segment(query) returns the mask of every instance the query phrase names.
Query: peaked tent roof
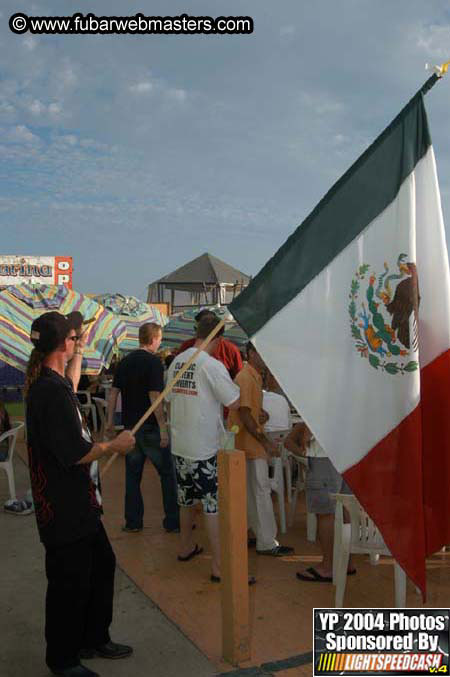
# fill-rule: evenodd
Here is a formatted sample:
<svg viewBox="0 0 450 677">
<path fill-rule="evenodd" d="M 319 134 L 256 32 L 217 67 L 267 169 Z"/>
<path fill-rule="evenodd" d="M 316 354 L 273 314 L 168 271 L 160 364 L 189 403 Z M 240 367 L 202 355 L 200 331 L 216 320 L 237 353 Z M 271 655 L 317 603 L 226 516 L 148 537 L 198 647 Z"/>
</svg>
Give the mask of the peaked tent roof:
<svg viewBox="0 0 450 677">
<path fill-rule="evenodd" d="M 244 273 L 208 253 L 204 253 L 171 273 L 161 278 L 153 283 L 178 284 L 200 283 L 213 284 L 224 283 L 233 284 L 240 282 L 249 283 L 250 277 Z"/>
</svg>

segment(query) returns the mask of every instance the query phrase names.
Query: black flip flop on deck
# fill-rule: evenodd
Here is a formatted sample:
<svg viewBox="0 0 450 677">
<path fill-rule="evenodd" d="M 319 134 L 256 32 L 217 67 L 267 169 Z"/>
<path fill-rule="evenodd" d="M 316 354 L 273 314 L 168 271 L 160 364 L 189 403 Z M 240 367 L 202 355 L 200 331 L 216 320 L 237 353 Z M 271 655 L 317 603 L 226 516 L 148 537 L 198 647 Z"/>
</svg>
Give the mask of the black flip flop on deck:
<svg viewBox="0 0 450 677">
<path fill-rule="evenodd" d="M 323 576 L 313 567 L 309 567 L 305 572 L 311 574 L 309 577 L 299 572 L 296 573 L 296 577 L 300 580 L 307 582 L 311 582 L 316 583 L 318 582 L 331 583 L 333 579 L 330 577 Z"/>
<path fill-rule="evenodd" d="M 220 583 L 221 581 L 221 577 L 211 574 L 210 578 L 211 582 L 216 583 Z M 256 578 L 253 576 L 248 576 L 248 585 L 250 586 L 255 584 L 256 582 Z"/>
<path fill-rule="evenodd" d="M 194 549 L 191 553 L 184 557 L 180 556 L 177 558 L 179 561 L 186 562 L 203 552 L 203 548 L 198 546 L 198 544 L 196 544 Z"/>
</svg>

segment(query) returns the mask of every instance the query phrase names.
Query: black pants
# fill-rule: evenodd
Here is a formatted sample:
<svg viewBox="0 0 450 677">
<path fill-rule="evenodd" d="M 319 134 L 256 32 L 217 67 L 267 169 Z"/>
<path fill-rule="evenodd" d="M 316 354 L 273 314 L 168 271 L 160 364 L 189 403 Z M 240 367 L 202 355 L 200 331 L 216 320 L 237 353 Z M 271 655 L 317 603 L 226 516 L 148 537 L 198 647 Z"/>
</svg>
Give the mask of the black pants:
<svg viewBox="0 0 450 677">
<path fill-rule="evenodd" d="M 45 635 L 47 644 L 46 661 L 49 668 L 62 669 L 79 665 L 79 652 L 81 648 L 92 648 L 108 642 L 110 638 L 108 630 L 112 620 L 115 562 L 115 556 L 101 522 L 98 532 L 93 535 L 74 543 L 58 547 L 46 547 L 46 571 L 48 582 L 46 601 L 46 618 Z"/>
</svg>

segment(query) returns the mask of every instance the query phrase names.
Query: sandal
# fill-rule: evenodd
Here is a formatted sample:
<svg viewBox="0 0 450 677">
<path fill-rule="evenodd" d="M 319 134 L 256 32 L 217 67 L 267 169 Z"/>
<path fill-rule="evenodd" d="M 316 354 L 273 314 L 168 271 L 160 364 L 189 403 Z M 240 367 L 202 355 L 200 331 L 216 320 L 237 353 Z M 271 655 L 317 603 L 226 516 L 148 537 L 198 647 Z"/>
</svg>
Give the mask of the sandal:
<svg viewBox="0 0 450 677">
<path fill-rule="evenodd" d="M 186 562 L 203 552 L 203 548 L 198 546 L 198 544 L 196 544 L 194 549 L 191 553 L 184 557 L 179 555 L 177 559 L 182 562 Z"/>
<path fill-rule="evenodd" d="M 310 576 L 306 576 L 306 575 L 299 572 L 296 573 L 296 577 L 300 580 L 307 582 L 324 582 L 329 583 L 333 581 L 332 577 L 323 576 L 313 567 L 309 567 L 305 572 L 311 574 Z"/>
<path fill-rule="evenodd" d="M 220 583 L 221 581 L 221 577 L 211 574 L 210 578 L 211 582 L 216 583 Z M 248 585 L 254 585 L 256 582 L 256 578 L 253 576 L 249 576 L 248 579 Z"/>
</svg>

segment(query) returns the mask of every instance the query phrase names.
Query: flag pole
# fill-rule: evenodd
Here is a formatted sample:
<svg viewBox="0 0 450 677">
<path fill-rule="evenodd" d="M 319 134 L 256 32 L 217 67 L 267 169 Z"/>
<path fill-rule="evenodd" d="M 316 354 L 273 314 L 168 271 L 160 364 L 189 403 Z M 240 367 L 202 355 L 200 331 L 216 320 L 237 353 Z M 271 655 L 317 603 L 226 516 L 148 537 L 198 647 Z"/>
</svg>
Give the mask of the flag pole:
<svg viewBox="0 0 450 677">
<path fill-rule="evenodd" d="M 154 411 L 168 394 L 170 393 L 177 382 L 189 368 L 198 356 L 210 343 L 226 323 L 223 318 L 214 328 L 187 362 L 183 366 L 151 405 L 145 413 L 134 426 L 130 432 L 134 435 L 147 419 Z M 101 472 L 101 478 L 102 480 L 118 456 L 116 451 L 107 462 Z"/>
<path fill-rule="evenodd" d="M 424 95 L 428 93 L 433 86 L 439 81 L 441 76 L 440 77 L 437 73 L 433 73 L 426 81 L 422 86 L 419 91 L 421 93 Z"/>
</svg>

